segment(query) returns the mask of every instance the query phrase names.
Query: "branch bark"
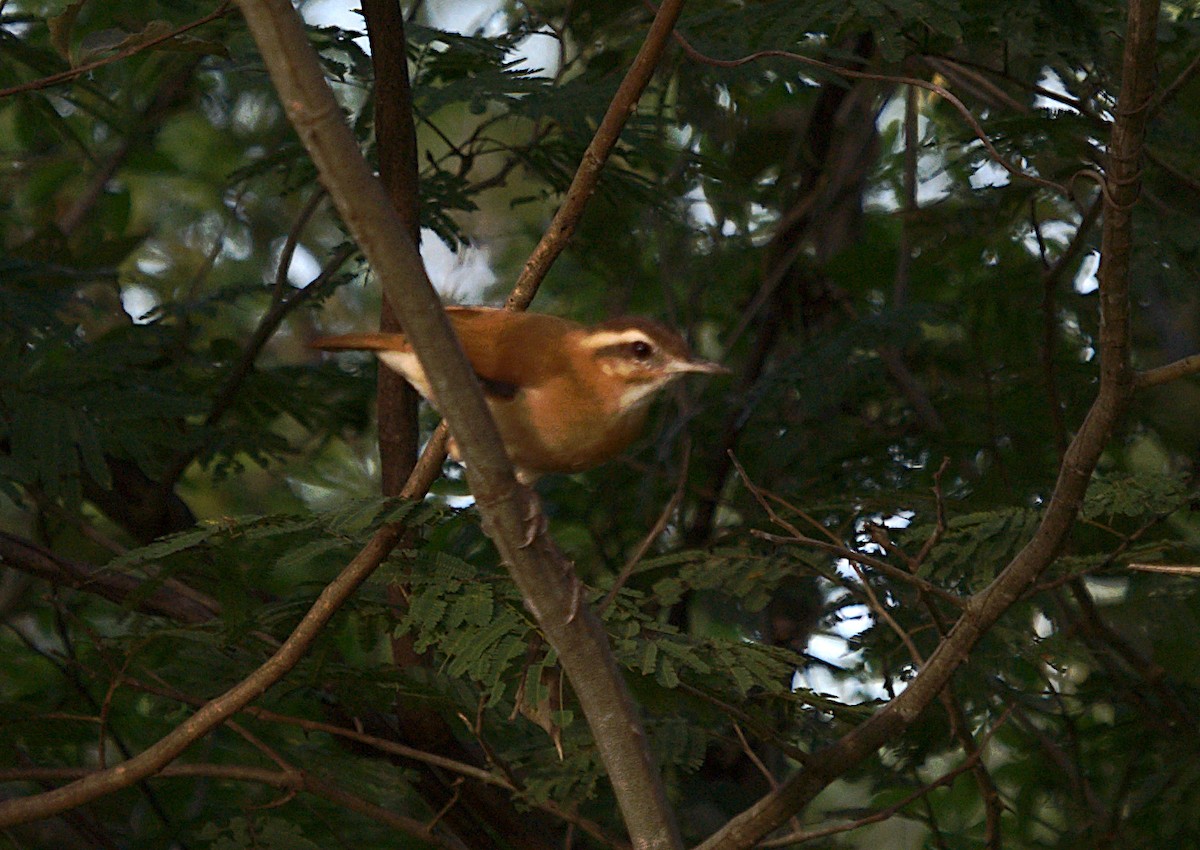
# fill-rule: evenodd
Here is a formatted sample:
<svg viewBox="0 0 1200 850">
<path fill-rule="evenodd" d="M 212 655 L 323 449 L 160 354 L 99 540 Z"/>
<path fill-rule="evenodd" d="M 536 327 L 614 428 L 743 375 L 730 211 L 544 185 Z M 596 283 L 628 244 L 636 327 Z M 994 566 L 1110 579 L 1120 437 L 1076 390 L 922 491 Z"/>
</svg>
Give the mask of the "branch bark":
<svg viewBox="0 0 1200 850">
<path fill-rule="evenodd" d="M 422 363 L 467 464 L 468 479 L 489 533 L 550 644 L 556 649 L 591 728 L 634 845 L 640 848 L 680 849 L 682 843 L 646 741 L 640 718 L 618 669 L 600 622 L 582 601 L 583 588 L 570 564 L 538 527 L 535 494 L 517 483 L 474 375 L 456 339 L 400 217 L 356 150 L 356 143 L 327 84 L 295 9 L 288 0 L 240 0 L 240 5 L 290 119 L 309 152 L 343 220 L 372 265 Z"/>
<path fill-rule="evenodd" d="M 1129 273 L 1132 248 L 1132 213 L 1140 190 L 1140 162 L 1148 109 L 1153 97 L 1158 0 L 1133 0 L 1129 7 L 1120 93 L 1109 146 L 1100 270 L 1100 387 L 1090 410 L 1064 456 L 1052 498 L 1033 537 L 988 587 L 971 598 L 958 621 L 906 689 L 869 719 L 836 742 L 815 754 L 805 769 L 732 820 L 700 846 L 704 850 L 749 849 L 809 803 L 827 785 L 904 731 L 940 693 L 979 639 L 1051 563 L 1071 529 L 1097 461 L 1125 407 L 1133 387 L 1129 359 Z"/>
<path fill-rule="evenodd" d="M 375 135 L 380 178 L 413 244 L 419 246 L 420 238 L 417 143 L 413 117 L 412 95 L 408 73 L 404 19 L 398 0 L 363 0 L 362 10 L 367 29 L 375 78 L 374 85 Z M 380 369 L 378 374 L 377 413 L 382 493 L 389 496 L 397 495 L 414 467 L 419 446 L 418 395 L 400 375 L 388 369 Z M 386 292 L 381 305 L 380 331 L 399 332 L 402 328 Z"/>
</svg>

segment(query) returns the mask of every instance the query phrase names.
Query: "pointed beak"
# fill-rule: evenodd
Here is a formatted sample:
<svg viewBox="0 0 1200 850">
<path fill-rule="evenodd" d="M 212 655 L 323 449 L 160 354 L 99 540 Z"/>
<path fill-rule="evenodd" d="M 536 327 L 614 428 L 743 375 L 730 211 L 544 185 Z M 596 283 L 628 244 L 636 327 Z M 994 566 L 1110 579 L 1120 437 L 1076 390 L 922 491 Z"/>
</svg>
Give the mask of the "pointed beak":
<svg viewBox="0 0 1200 850">
<path fill-rule="evenodd" d="M 678 371 L 720 375 L 731 374 L 732 370 L 725 366 L 715 362 L 699 359 L 691 359 L 678 364 Z"/>
</svg>

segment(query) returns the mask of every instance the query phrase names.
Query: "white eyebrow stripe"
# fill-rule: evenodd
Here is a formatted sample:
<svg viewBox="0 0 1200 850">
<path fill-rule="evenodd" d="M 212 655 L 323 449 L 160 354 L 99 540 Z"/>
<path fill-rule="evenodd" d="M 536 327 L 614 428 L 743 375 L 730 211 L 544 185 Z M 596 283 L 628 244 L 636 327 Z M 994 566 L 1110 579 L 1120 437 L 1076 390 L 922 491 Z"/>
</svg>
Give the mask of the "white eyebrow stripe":
<svg viewBox="0 0 1200 850">
<path fill-rule="evenodd" d="M 655 341 L 642 330 L 634 328 L 618 331 L 597 331 L 590 333 L 583 338 L 582 343 L 586 348 L 599 349 L 611 346 L 625 345 L 637 342 L 644 342 L 653 345 Z"/>
</svg>

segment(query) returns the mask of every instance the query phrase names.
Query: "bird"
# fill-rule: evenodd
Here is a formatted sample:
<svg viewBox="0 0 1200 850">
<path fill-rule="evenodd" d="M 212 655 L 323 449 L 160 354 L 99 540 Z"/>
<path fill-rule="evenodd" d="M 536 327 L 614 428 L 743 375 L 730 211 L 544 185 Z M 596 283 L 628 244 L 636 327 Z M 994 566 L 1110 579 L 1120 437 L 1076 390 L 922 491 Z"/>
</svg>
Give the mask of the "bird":
<svg viewBox="0 0 1200 850">
<path fill-rule="evenodd" d="M 519 481 L 528 485 L 547 473 L 578 473 L 599 465 L 625 450 L 638 437 L 655 394 L 687 373 L 721 374 L 730 372 L 723 365 L 696 357 L 679 333 L 656 321 L 639 317 L 615 318 L 590 327 L 565 318 L 542 313 L 509 311 L 497 308 L 451 306 L 445 311 L 481 387 Z M 436 408 L 438 404 L 423 367 L 404 333 L 361 332 L 315 338 L 309 347 L 327 351 L 362 350 L 374 352 L 380 362 L 401 375 Z M 451 437 L 450 455 L 461 460 Z"/>
</svg>

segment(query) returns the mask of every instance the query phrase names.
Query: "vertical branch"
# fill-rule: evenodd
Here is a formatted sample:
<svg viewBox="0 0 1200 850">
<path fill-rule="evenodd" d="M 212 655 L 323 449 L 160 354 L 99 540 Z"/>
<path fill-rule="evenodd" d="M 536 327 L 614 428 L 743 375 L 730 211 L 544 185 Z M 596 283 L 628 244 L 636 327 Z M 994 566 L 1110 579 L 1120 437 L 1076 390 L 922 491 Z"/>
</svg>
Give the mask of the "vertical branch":
<svg viewBox="0 0 1200 850">
<path fill-rule="evenodd" d="M 399 0 L 363 0 L 362 9 L 369 40 L 374 71 L 374 127 L 380 179 L 412 244 L 420 243 L 420 197 L 417 138 L 413 118 L 413 94 L 408 70 L 406 25 Z M 476 783 L 458 787 L 441 771 L 422 764 L 415 787 L 433 810 L 448 809 L 442 822 L 465 847 L 491 847 L 489 830 L 497 830 L 532 850 L 553 847 L 552 830 L 544 820 L 515 812 L 508 794 Z M 379 368 L 376 399 L 382 494 L 420 499 L 429 487 L 425 480 L 406 485 L 415 466 L 419 444 L 418 395 L 400 375 L 388 368 Z M 399 739 L 457 760 L 470 761 L 472 757 L 455 737 L 447 722 L 434 710 L 399 696 L 394 704 Z M 414 650 L 413 635 L 406 634 L 391 638 L 392 661 L 400 668 L 425 666 L 427 660 Z M 380 331 L 389 332 L 402 330 L 386 286 L 381 304 Z M 400 611 L 407 609 L 408 584 L 398 580 L 387 587 L 388 602 Z M 439 472 L 445 453 L 434 450 L 430 458 L 431 472 Z M 465 804 L 451 806 L 461 793 Z"/>
<path fill-rule="evenodd" d="M 375 78 L 374 88 L 375 134 L 380 178 L 414 246 L 420 244 L 418 155 L 413 115 L 413 100 L 407 65 L 406 38 L 403 14 L 398 0 L 363 0 L 362 9 L 367 29 Z M 415 464 L 419 438 L 417 411 L 418 395 L 401 376 L 389 369 L 380 368 L 378 373 L 377 414 L 382 493 L 388 496 L 398 495 Z M 391 332 L 401 330 L 399 321 L 385 289 L 381 306 L 380 331 Z"/>
</svg>

